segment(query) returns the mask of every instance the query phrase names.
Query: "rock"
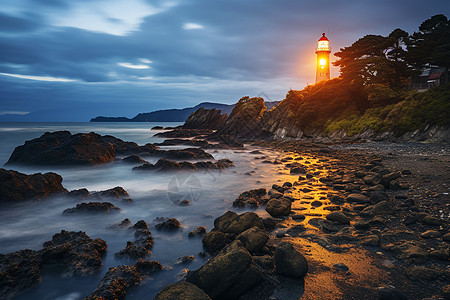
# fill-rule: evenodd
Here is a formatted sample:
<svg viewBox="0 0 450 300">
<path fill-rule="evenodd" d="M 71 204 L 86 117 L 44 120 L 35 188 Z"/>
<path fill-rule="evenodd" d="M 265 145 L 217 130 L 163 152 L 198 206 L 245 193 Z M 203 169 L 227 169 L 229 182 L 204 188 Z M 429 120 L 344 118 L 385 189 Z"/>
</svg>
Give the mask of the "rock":
<svg viewBox="0 0 450 300">
<path fill-rule="evenodd" d="M 154 300 L 172 300 L 176 299 L 193 300 L 211 300 L 211 298 L 201 289 L 194 284 L 184 281 L 180 281 L 165 287 L 157 294 Z"/>
<path fill-rule="evenodd" d="M 444 286 L 443 286 L 441 290 L 442 290 L 442 293 L 444 297 L 446 300 L 450 299 L 450 285 L 446 285 Z"/>
<path fill-rule="evenodd" d="M 275 189 L 271 189 L 268 191 L 268 195 L 270 198 L 274 198 L 277 199 L 282 197 L 284 195 L 277 190 Z"/>
<path fill-rule="evenodd" d="M 231 233 L 237 235 L 255 226 L 261 229 L 264 229 L 264 225 L 262 220 L 257 214 L 252 212 L 248 212 L 238 215 L 234 212 L 228 210 L 225 214 L 219 217 L 214 220 L 214 226 L 219 230 L 225 233 Z"/>
<path fill-rule="evenodd" d="M 129 198 L 130 196 L 127 191 L 123 188 L 119 186 L 106 190 L 98 192 L 92 193 L 91 197 L 95 197 L 101 199 L 105 199 L 103 198 L 110 199 L 120 199 Z"/>
<path fill-rule="evenodd" d="M 385 245 L 384 244 L 383 249 L 387 251 L 391 251 L 398 255 L 402 258 L 411 259 L 425 259 L 428 255 L 428 254 L 424 249 L 417 245 L 416 245 L 412 242 L 399 242 L 392 244 Z"/>
<path fill-rule="evenodd" d="M 174 263 L 175 265 L 178 264 L 185 264 L 190 263 L 194 261 L 195 261 L 195 259 L 194 255 L 191 255 L 187 256 L 183 256 L 176 259 Z"/>
<path fill-rule="evenodd" d="M 31 199 L 43 199 L 52 195 L 55 195 L 63 193 L 67 193 L 67 190 L 62 185 L 62 177 L 55 173 L 47 173 L 43 174 L 39 173 L 28 175 L 10 170 L 0 169 L 0 202 L 13 202 Z"/>
<path fill-rule="evenodd" d="M 448 242 L 450 242 L 450 233 L 447 233 L 442 236 L 443 241 Z"/>
<path fill-rule="evenodd" d="M 186 207 L 186 206 L 190 206 L 191 204 L 191 202 L 189 200 L 185 199 L 186 200 L 182 200 L 176 204 L 179 206 Z"/>
<path fill-rule="evenodd" d="M 204 236 L 202 240 L 203 245 L 206 250 L 211 253 L 214 253 L 220 250 L 226 246 L 227 244 L 231 242 L 231 241 L 223 232 L 219 231 L 211 231 Z"/>
<path fill-rule="evenodd" d="M 56 265 L 64 267 L 64 274 L 69 275 L 88 275 L 93 274 L 99 271 L 103 265 L 101 258 L 106 252 L 107 248 L 106 242 L 100 239 L 92 239 L 83 232 L 70 232 L 63 230 L 59 233 L 53 235 L 52 240 L 44 243 L 44 248 L 40 252 L 42 264 L 46 266 Z"/>
<path fill-rule="evenodd" d="M 264 246 L 268 240 L 269 238 L 268 234 L 262 229 L 259 228 L 255 226 L 239 234 L 235 239 L 241 241 L 243 245 L 250 253 L 254 253 L 260 251 Z"/>
<path fill-rule="evenodd" d="M 401 178 L 401 172 L 392 172 L 394 173 L 389 173 L 382 176 L 381 184 L 382 184 L 387 188 L 389 188 L 390 187 L 390 183 L 391 181 L 399 178 L 400 176 Z"/>
<path fill-rule="evenodd" d="M 194 163 L 184 161 L 180 162 L 171 161 L 166 159 L 159 159 L 156 164 L 146 163 L 140 166 L 132 168 L 133 170 L 144 171 L 148 170 L 167 171 L 175 171 L 188 170 L 192 171 L 204 169 L 223 169 L 234 166 L 233 162 L 227 159 L 221 159 L 216 162 L 206 161 L 202 161 Z"/>
<path fill-rule="evenodd" d="M 90 197 L 91 196 L 89 191 L 85 188 L 81 188 L 83 189 L 74 190 L 70 191 L 67 195 L 68 197 L 73 198 L 82 199 L 86 199 Z"/>
<path fill-rule="evenodd" d="M 111 267 L 101 280 L 95 291 L 85 298 L 86 300 L 107 299 L 123 299 L 127 293 L 127 289 L 140 283 L 142 279 L 140 275 L 135 266 L 130 266 L 120 265 L 116 267 Z"/>
<path fill-rule="evenodd" d="M 107 162 L 114 160 L 116 155 L 114 147 L 99 135 L 95 133 L 80 133 L 73 135 L 68 131 L 60 131 L 52 133 L 46 132 L 41 137 L 28 141 L 26 141 L 24 145 L 16 147 L 6 164 L 48 165 L 94 165 Z"/>
<path fill-rule="evenodd" d="M 208 135 L 214 132 L 210 129 L 192 129 L 180 128 L 176 128 L 170 131 L 158 133 L 153 136 L 157 137 L 178 138 L 185 138 L 201 136 Z"/>
<path fill-rule="evenodd" d="M 374 191 L 370 196 L 370 201 L 374 204 L 384 201 L 389 201 L 389 197 L 386 192 L 382 191 Z"/>
<path fill-rule="evenodd" d="M 134 265 L 137 271 L 141 274 L 149 275 L 155 272 L 159 271 L 164 270 L 164 268 L 159 262 L 155 261 L 150 261 L 139 258 L 137 262 Z"/>
<path fill-rule="evenodd" d="M 322 202 L 317 200 L 316 200 L 312 202 L 311 201 L 311 206 L 314 207 L 318 207 L 322 206 Z"/>
<path fill-rule="evenodd" d="M 147 161 L 143 160 L 140 156 L 136 155 L 131 155 L 122 159 L 122 161 L 123 161 L 130 164 L 140 164 L 147 163 Z"/>
<path fill-rule="evenodd" d="M 360 244 L 368 246 L 378 246 L 380 244 L 380 240 L 379 236 L 375 235 L 371 235 L 364 237 L 360 240 Z"/>
<path fill-rule="evenodd" d="M 287 242 L 281 242 L 276 249 L 274 257 L 277 273 L 285 276 L 303 278 L 306 274 L 308 270 L 308 264 L 305 257 L 293 247 L 291 243 Z"/>
<path fill-rule="evenodd" d="M 270 215 L 274 217 L 281 216 L 286 216 L 290 214 L 291 212 L 291 201 L 287 199 L 283 198 L 278 198 L 280 199 L 271 199 L 267 204 L 265 209 Z"/>
<path fill-rule="evenodd" d="M 348 195 L 346 199 L 347 202 L 354 202 L 362 204 L 370 203 L 370 198 L 361 194 L 358 194 L 355 193 Z"/>
<path fill-rule="evenodd" d="M 155 126 L 150 129 L 152 130 L 163 130 L 164 129 L 163 126 Z"/>
<path fill-rule="evenodd" d="M 379 174 L 368 174 L 370 175 L 366 175 L 363 179 L 364 183 L 371 186 L 374 186 L 381 183 L 382 178 L 381 177 Z"/>
<path fill-rule="evenodd" d="M 306 216 L 305 218 L 305 215 L 299 214 L 295 214 L 297 215 L 294 215 L 293 214 L 292 219 L 298 222 L 300 222 L 304 220 L 305 220 Z"/>
<path fill-rule="evenodd" d="M 119 223 L 114 224 L 109 227 L 110 228 L 125 228 L 130 226 L 131 225 L 131 221 L 127 218 L 126 218 Z"/>
<path fill-rule="evenodd" d="M 347 267 L 344 263 L 339 263 L 334 265 L 333 264 L 333 268 L 339 271 L 345 272 L 349 271 L 348 265 Z"/>
<path fill-rule="evenodd" d="M 216 109 L 210 109 L 201 108 L 190 114 L 190 116 L 186 120 L 182 128 L 191 129 L 211 129 L 216 130 L 220 128 L 225 122 L 227 118 L 227 114 L 221 114 L 221 111 Z"/>
<path fill-rule="evenodd" d="M 267 231 L 269 231 L 274 229 L 277 223 L 277 222 L 274 218 L 268 217 L 270 218 L 264 218 L 263 221 L 264 226 Z"/>
<path fill-rule="evenodd" d="M 63 215 L 85 214 L 111 213 L 117 212 L 121 211 L 119 210 L 121 209 L 108 202 L 92 202 L 86 203 L 82 202 L 84 203 L 77 204 L 76 207 L 67 209 L 63 211 Z"/>
<path fill-rule="evenodd" d="M 411 278 L 416 279 L 427 281 L 431 281 L 436 279 L 440 277 L 443 273 L 442 271 L 429 268 L 420 266 L 414 266 L 416 267 L 411 267 L 406 269 L 405 271 L 405 275 Z"/>
<path fill-rule="evenodd" d="M 381 201 L 375 205 L 367 208 L 363 210 L 363 212 L 374 215 L 389 215 L 394 213 L 395 211 L 391 204 L 387 201 Z"/>
<path fill-rule="evenodd" d="M 196 148 L 186 148 L 182 149 L 178 149 L 163 151 L 159 151 L 157 154 L 158 156 L 163 157 L 167 159 L 182 160 L 201 159 L 214 159 L 214 157 L 210 154 L 206 152 L 202 149 Z"/>
<path fill-rule="evenodd" d="M 175 218 L 171 218 L 167 219 L 162 217 L 163 218 L 157 218 L 155 228 L 158 230 L 164 230 L 171 231 L 180 229 L 182 226 L 180 222 Z"/>
<path fill-rule="evenodd" d="M 378 299 L 381 300 L 407 300 L 407 297 L 402 293 L 393 287 L 380 287 L 382 288 L 378 288 Z"/>
<path fill-rule="evenodd" d="M 205 234 L 206 234 L 206 227 L 204 226 L 199 226 L 192 231 L 188 233 L 188 235 L 189 237 L 202 236 Z"/>
<path fill-rule="evenodd" d="M 13 253 L 5 254 L 7 255 L 0 254 L 0 294 L 3 299 L 11 299 L 20 292 L 39 283 L 41 279 L 40 270 L 40 261 L 39 256 L 36 251 L 30 250 L 22 250 Z"/>
<path fill-rule="evenodd" d="M 442 220 L 439 219 L 435 217 L 429 215 L 425 215 L 420 221 L 422 223 L 428 225 L 434 226 L 438 226 L 442 225 Z"/>
<path fill-rule="evenodd" d="M 152 249 L 154 242 L 153 238 L 147 224 L 143 219 L 134 224 L 132 228 L 136 230 L 134 234 L 135 238 L 134 242 L 128 241 L 126 247 L 122 250 L 115 254 L 120 257 L 123 256 L 127 256 L 133 258 L 143 258 L 151 255 L 152 253 L 150 250 Z"/>
<path fill-rule="evenodd" d="M 216 135 L 222 136 L 223 135 L 231 135 L 235 139 L 245 141 L 263 137 L 264 132 L 263 132 L 261 124 L 261 119 L 266 109 L 263 98 L 257 97 L 254 98 L 244 97 L 238 101 L 227 119 L 217 130 Z"/>
<path fill-rule="evenodd" d="M 237 241 L 228 246 L 215 257 L 210 260 L 197 270 L 188 274 L 186 281 L 195 284 L 208 294 L 212 299 L 237 299 L 240 295 L 254 286 L 261 282 L 262 278 L 261 272 L 247 250 L 243 247 L 241 242 Z"/>
<path fill-rule="evenodd" d="M 425 238 L 423 239 L 437 238 L 441 237 L 441 233 L 439 231 L 433 230 L 429 230 L 420 234 L 420 237 Z"/>
<path fill-rule="evenodd" d="M 350 224 L 350 218 L 345 215 L 344 213 L 340 212 L 333 212 L 329 214 L 326 217 L 327 220 L 334 221 L 343 224 Z"/>
<path fill-rule="evenodd" d="M 265 201 L 263 200 L 263 196 L 265 196 L 267 192 L 265 188 L 259 188 L 261 189 L 257 189 L 246 191 L 240 194 L 238 198 L 233 202 L 233 206 L 236 207 L 246 207 L 244 206 L 253 207 L 257 207 L 261 204 L 265 204 Z"/>
<path fill-rule="evenodd" d="M 353 224 L 354 228 L 360 230 L 365 230 L 370 228 L 370 226 L 368 222 L 362 221 L 358 221 Z"/>
<path fill-rule="evenodd" d="M 304 167 L 299 166 L 295 166 L 290 169 L 290 174 L 294 175 L 297 174 L 306 174 L 306 171 Z"/>
<path fill-rule="evenodd" d="M 270 272 L 274 269 L 275 265 L 274 260 L 270 255 L 265 255 L 261 256 L 253 256 L 255 263 L 263 269 L 269 272 Z"/>
</svg>

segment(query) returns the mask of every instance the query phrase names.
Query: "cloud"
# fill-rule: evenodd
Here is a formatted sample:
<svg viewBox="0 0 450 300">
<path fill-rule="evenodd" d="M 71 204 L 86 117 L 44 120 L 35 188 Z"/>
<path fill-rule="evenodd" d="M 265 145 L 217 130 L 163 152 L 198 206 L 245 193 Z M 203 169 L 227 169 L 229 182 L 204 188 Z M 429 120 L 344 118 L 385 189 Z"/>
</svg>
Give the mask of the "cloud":
<svg viewBox="0 0 450 300">
<path fill-rule="evenodd" d="M 0 73 L 0 75 L 8 76 L 18 78 L 32 80 L 40 81 L 55 82 L 71 82 L 76 80 L 64 78 L 60 78 L 48 76 L 36 76 L 30 75 L 14 74 L 4 73 Z"/>
<path fill-rule="evenodd" d="M 411 33 L 416 30 L 422 21 L 437 13 L 447 2 L 440 0 L 433 6 L 424 6 L 421 0 L 411 0 L 407 4 L 383 0 L 369 3 L 355 0 L 333 2 L 322 0 L 291 1 L 249 0 L 244 1 L 230 0 L 203 1 L 137 0 L 124 1 L 114 0 L 1 0 L 0 13 L 0 88 L 0 111 L 32 111 L 40 108 L 34 105 L 34 98 L 41 105 L 52 107 L 81 106 L 78 116 L 94 113 L 85 106 L 96 105 L 101 109 L 117 107 L 117 113 L 173 107 L 181 107 L 203 101 L 218 101 L 232 103 L 245 94 L 256 95 L 263 90 L 273 99 L 281 99 L 289 88 L 301 89 L 308 83 L 313 83 L 315 76 L 315 49 L 317 40 L 324 31 L 329 38 L 333 52 L 352 43 L 367 34 L 389 34 L 397 26 Z M 333 67 L 332 74 L 337 75 L 339 70 Z M 118 104 L 128 103 L 126 110 Z"/>
<path fill-rule="evenodd" d="M 150 67 L 150 66 L 142 64 L 138 65 L 129 63 L 125 63 L 121 62 L 123 63 L 117 63 L 118 65 L 126 68 L 137 69 L 149 69 Z"/>
<path fill-rule="evenodd" d="M 184 23 L 182 27 L 183 29 L 188 30 L 199 29 L 203 29 L 204 27 L 205 26 L 195 23 Z"/>
</svg>

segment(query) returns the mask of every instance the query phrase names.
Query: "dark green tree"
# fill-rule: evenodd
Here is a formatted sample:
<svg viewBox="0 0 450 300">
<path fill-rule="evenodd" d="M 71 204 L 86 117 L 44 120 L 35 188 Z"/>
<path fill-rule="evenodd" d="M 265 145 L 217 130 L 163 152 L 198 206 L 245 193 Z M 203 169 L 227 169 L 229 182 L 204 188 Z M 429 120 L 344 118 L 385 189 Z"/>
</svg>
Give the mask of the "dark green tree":
<svg viewBox="0 0 450 300">
<path fill-rule="evenodd" d="M 407 49 L 408 50 L 407 59 L 410 64 L 419 70 L 429 66 L 438 66 L 446 69 L 447 77 L 448 82 L 448 73 L 450 66 L 450 21 L 443 13 L 432 17 L 426 20 L 420 25 L 419 30 L 410 36 Z"/>
<path fill-rule="evenodd" d="M 409 42 L 409 34 L 401 29 L 397 28 L 389 34 L 387 38 L 385 54 L 387 59 L 389 60 L 389 64 L 392 69 L 393 73 L 389 74 L 391 87 L 399 87 L 404 85 L 407 83 L 407 79 L 412 75 L 412 69 L 407 62 L 407 55 L 406 46 Z"/>
</svg>

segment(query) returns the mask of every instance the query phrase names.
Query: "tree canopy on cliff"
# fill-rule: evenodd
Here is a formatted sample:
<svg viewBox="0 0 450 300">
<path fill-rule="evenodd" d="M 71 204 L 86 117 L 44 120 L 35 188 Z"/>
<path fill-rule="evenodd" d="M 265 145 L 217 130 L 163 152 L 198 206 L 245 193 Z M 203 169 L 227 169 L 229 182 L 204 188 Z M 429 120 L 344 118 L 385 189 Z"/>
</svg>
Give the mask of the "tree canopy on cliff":
<svg viewBox="0 0 450 300">
<path fill-rule="evenodd" d="M 401 29 L 397 28 L 387 36 L 375 35 L 367 35 L 355 42 L 351 46 L 342 48 L 335 54 L 339 59 L 332 64 L 341 68 L 342 79 L 356 81 L 363 85 L 380 84 L 393 88 L 399 88 L 405 86 L 409 77 L 425 67 L 434 65 L 435 66 L 443 67 L 448 71 L 450 64 L 450 22 L 447 17 L 441 14 L 432 17 L 421 24 L 418 31 L 411 35 Z"/>
</svg>

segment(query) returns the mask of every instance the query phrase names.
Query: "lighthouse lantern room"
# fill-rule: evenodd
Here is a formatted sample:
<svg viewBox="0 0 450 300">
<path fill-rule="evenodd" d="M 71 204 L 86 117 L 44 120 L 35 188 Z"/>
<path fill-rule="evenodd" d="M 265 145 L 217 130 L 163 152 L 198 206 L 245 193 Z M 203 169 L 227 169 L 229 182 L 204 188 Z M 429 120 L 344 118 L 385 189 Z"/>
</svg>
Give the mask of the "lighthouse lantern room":
<svg viewBox="0 0 450 300">
<path fill-rule="evenodd" d="M 323 33 L 321 38 L 318 40 L 318 44 L 317 48 L 315 52 L 317 55 L 316 78 L 315 82 L 317 83 L 323 80 L 326 80 L 330 79 L 330 69 L 329 54 L 331 53 L 331 49 L 329 46 L 329 41 L 327 37 L 325 37 L 325 33 Z"/>
</svg>

